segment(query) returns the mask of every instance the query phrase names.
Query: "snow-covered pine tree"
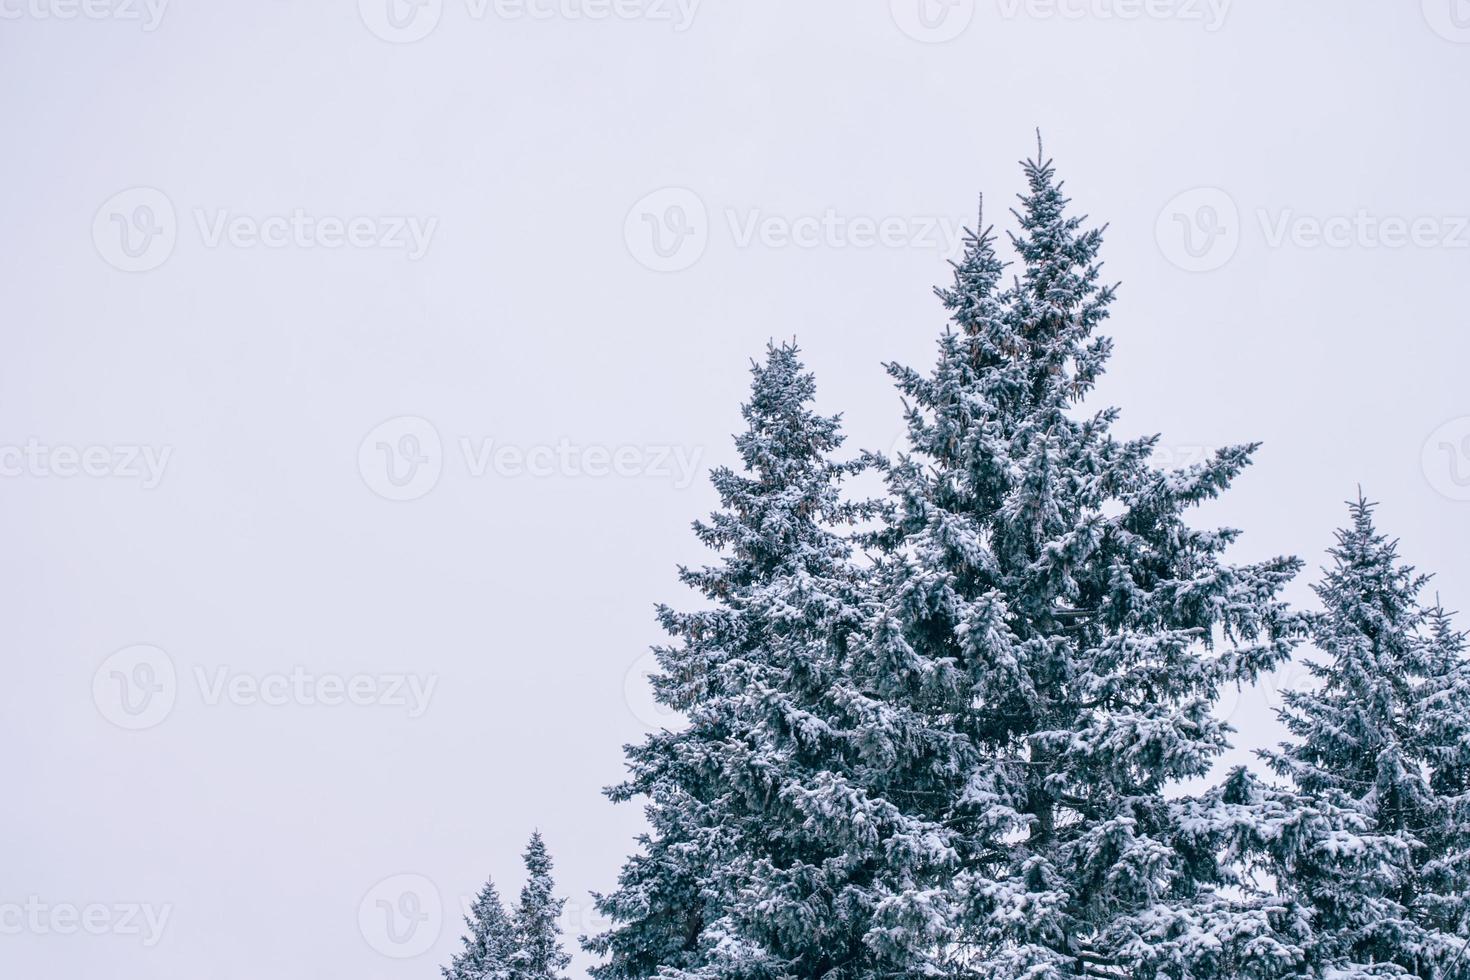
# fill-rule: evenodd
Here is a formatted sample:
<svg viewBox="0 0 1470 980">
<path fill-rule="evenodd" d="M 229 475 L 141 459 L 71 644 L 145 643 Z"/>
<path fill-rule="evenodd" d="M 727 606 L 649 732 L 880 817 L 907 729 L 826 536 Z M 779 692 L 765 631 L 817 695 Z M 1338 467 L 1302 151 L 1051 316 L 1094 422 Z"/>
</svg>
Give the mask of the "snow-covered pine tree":
<svg viewBox="0 0 1470 980">
<path fill-rule="evenodd" d="M 748 427 L 735 440 L 743 466 L 711 473 L 722 508 L 694 527 L 701 542 L 722 555 L 719 565 L 680 571 L 681 582 L 699 591 L 712 606 L 689 614 L 660 606 L 659 619 L 677 643 L 656 649 L 662 672 L 654 679 L 656 698 L 687 716 L 687 728 L 656 733 L 628 749 L 630 778 L 607 792 L 615 802 L 646 795 L 651 829 L 621 873 L 618 891 L 598 898 L 600 910 L 614 921 L 610 931 L 586 941 L 589 949 L 610 958 L 592 972 L 603 980 L 655 975 L 721 977 L 831 974 L 833 961 L 864 950 L 861 900 L 843 882 L 864 873 L 864 831 L 845 822 L 858 791 L 846 787 L 834 758 L 849 735 L 833 727 L 833 701 L 851 689 L 840 674 L 848 636 L 861 620 L 856 575 L 842 528 L 865 513 L 865 506 L 843 502 L 841 483 L 865 464 L 832 459 L 842 442 L 838 418 L 818 415 L 810 407 L 816 388 L 794 345 L 769 346 L 764 364 L 753 365 L 751 397 L 742 410 Z"/>
<path fill-rule="evenodd" d="M 1098 281 L 1101 234 L 1070 215 L 1052 167 L 1039 156 L 1023 165 L 1028 184 L 1012 241 L 1024 268 L 1009 290 L 997 293 L 1000 270 L 988 231 L 972 236 L 944 300 L 960 332 L 944 334 L 933 375 L 890 367 L 908 404 L 910 451 L 890 470 L 896 517 L 882 571 L 883 605 L 872 626 L 866 678 L 908 723 L 907 761 L 884 794 L 936 831 L 914 842 L 914 876 L 899 878 L 869 944 L 909 954 L 913 973 L 1041 980 L 1066 976 L 1230 978 L 1280 976 L 1302 959 L 1297 918 L 1253 889 L 1238 851 L 1259 838 L 1254 793 L 1244 775 L 1199 798 L 1179 795 L 1180 782 L 1207 774 L 1227 743 L 1228 728 L 1210 714 L 1221 685 L 1251 678 L 1288 657 L 1301 624 L 1277 596 L 1300 565 L 1292 558 L 1234 567 L 1221 559 L 1238 532 L 1190 528 L 1185 512 L 1224 491 L 1249 461 L 1254 446 L 1231 447 L 1195 467 L 1165 473 L 1149 463 L 1157 438 L 1119 442 L 1110 433 L 1116 410 L 1083 414 L 1081 403 L 1103 370 L 1111 344 L 1092 332 L 1106 316 L 1114 291 Z M 947 852 L 952 878 L 933 880 Z"/>
<path fill-rule="evenodd" d="M 565 901 L 554 897 L 551 857 L 547 851 L 541 835 L 538 830 L 531 837 L 523 856 L 527 874 L 513 918 L 515 948 L 511 956 L 510 980 L 564 980 L 564 971 L 570 959 L 561 946 L 559 921 Z"/>
<path fill-rule="evenodd" d="M 945 827 L 929 815 L 918 783 L 932 766 L 949 767 L 955 735 L 902 697 L 908 690 L 867 653 L 859 632 L 868 618 L 867 574 L 849 563 L 850 541 L 833 527 L 886 512 L 881 505 L 842 502 L 838 481 L 871 460 L 826 465 L 803 480 L 812 501 L 806 521 L 781 521 L 798 531 L 787 568 L 751 597 L 748 608 L 765 630 L 762 653 L 731 662 L 746 665 L 715 711 L 738 731 L 707 757 L 719 775 L 722 825 L 737 828 L 725 868 L 738 887 L 728 890 L 721 915 L 705 927 L 705 951 L 689 969 L 665 971 L 687 980 L 769 980 L 794 977 L 857 978 L 931 975 L 935 943 L 914 943 L 913 937 L 926 934 L 953 866 Z M 810 430 L 823 421 L 804 410 L 800 428 Z M 783 389 L 797 377 L 798 364 L 784 370 Z"/>
<path fill-rule="evenodd" d="M 1426 676 L 1419 700 L 1419 729 L 1430 774 L 1429 782 L 1435 803 L 1432 826 L 1421 834 L 1425 849 L 1419 871 L 1420 896 L 1416 905 L 1428 927 L 1453 938 L 1458 947 L 1443 970 L 1446 980 L 1470 975 L 1470 659 L 1466 652 L 1466 635 L 1453 627 L 1450 615 L 1437 600 L 1427 613 Z"/>
<path fill-rule="evenodd" d="M 487 879 L 464 920 L 468 929 L 462 940 L 464 949 L 453 956 L 450 966 L 441 968 L 444 980 L 509 980 L 512 954 L 515 948 L 514 931 L 493 881 Z"/>
<path fill-rule="evenodd" d="M 1417 599 L 1427 579 L 1399 560 L 1396 544 L 1376 531 L 1371 504 L 1361 497 L 1350 504 L 1351 526 L 1338 532 L 1331 565 L 1315 588 L 1324 608 L 1314 621 L 1312 640 L 1325 659 L 1308 665 L 1320 686 L 1286 694 L 1279 715 L 1295 739 L 1266 756 L 1274 770 L 1289 778 L 1318 819 L 1310 821 L 1281 864 L 1281 888 L 1313 910 L 1313 966 L 1325 977 L 1445 977 L 1464 940 L 1453 935 L 1465 925 L 1465 887 L 1470 857 L 1465 851 L 1465 762 L 1470 751 L 1470 716 L 1462 641 L 1441 609 L 1425 610 Z"/>
</svg>

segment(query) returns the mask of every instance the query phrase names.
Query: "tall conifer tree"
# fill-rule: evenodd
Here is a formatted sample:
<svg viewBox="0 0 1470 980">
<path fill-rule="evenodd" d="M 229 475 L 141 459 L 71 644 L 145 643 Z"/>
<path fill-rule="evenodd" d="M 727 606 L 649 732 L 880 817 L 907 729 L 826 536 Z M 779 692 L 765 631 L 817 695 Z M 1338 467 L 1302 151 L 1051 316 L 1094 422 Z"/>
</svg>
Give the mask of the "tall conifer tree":
<svg viewBox="0 0 1470 980">
<path fill-rule="evenodd" d="M 1417 905 L 1427 926 L 1453 939 L 1449 944 L 1456 947 L 1443 971 L 1451 979 L 1458 972 L 1470 977 L 1470 659 L 1466 652 L 1466 635 L 1454 628 L 1449 614 L 1437 601 L 1427 614 L 1426 678 L 1419 699 L 1419 718 L 1434 805 L 1431 826 L 1422 835 L 1425 848 L 1419 869 L 1421 894 Z"/>
<path fill-rule="evenodd" d="M 1338 532 L 1332 564 L 1315 590 L 1324 608 L 1314 622 L 1313 644 L 1325 657 L 1308 664 L 1320 687 L 1288 693 L 1280 716 L 1295 739 L 1266 757 L 1300 792 L 1304 807 L 1318 814 L 1286 855 L 1281 868 L 1281 886 L 1313 910 L 1315 967 L 1322 975 L 1447 977 L 1463 945 L 1470 856 L 1467 846 L 1465 764 L 1470 755 L 1470 710 L 1462 636 L 1453 630 L 1443 609 L 1421 607 L 1418 598 L 1427 579 L 1399 560 L 1396 545 L 1375 530 L 1371 504 L 1361 497 L 1350 505 L 1351 526 Z"/>
<path fill-rule="evenodd" d="M 511 958 L 510 980 L 565 980 L 564 971 L 570 961 L 561 944 L 559 921 L 565 901 L 554 897 L 554 882 L 552 876 L 552 861 L 539 832 L 533 833 L 523 857 L 528 879 L 523 886 L 513 920 L 515 948 Z"/>
<path fill-rule="evenodd" d="M 743 469 L 718 468 L 711 474 L 722 508 L 694 529 L 702 542 L 723 556 L 716 566 L 680 570 L 680 578 L 712 605 L 689 614 L 660 606 L 659 618 L 676 643 L 655 650 L 662 670 L 654 680 L 656 699 L 687 716 L 687 728 L 655 733 L 628 749 L 630 779 L 608 791 L 615 801 L 646 795 L 651 829 L 622 871 L 617 892 L 599 897 L 599 909 L 613 920 L 612 929 L 587 941 L 588 949 L 609 956 L 593 973 L 603 980 L 650 976 L 659 971 L 678 976 L 778 976 L 813 943 L 805 931 L 840 932 L 839 922 L 811 898 L 823 871 L 802 862 L 801 825 L 822 822 L 821 808 L 839 793 L 822 761 L 841 737 L 824 705 L 843 684 L 840 674 L 847 636 L 861 619 L 849 544 L 840 528 L 864 513 L 839 495 L 842 481 L 865 464 L 832 460 L 842 441 L 837 418 L 817 415 L 810 406 L 816 388 L 793 345 L 770 346 L 764 363 L 753 367 L 752 395 L 742 411 L 748 428 L 735 439 Z"/>
<path fill-rule="evenodd" d="M 1252 781 L 1237 773 L 1224 788 L 1196 797 L 1177 795 L 1181 781 L 1205 775 L 1227 744 L 1227 728 L 1210 714 L 1221 685 L 1250 679 L 1288 657 L 1299 625 L 1277 595 L 1299 566 L 1289 558 L 1236 567 L 1221 560 L 1236 531 L 1193 529 L 1184 520 L 1187 510 L 1222 493 L 1249 461 L 1254 446 L 1229 447 L 1200 465 L 1166 473 L 1149 464 L 1156 438 L 1120 441 L 1111 435 L 1115 409 L 1084 413 L 1082 403 L 1104 369 L 1111 343 L 1093 332 L 1107 315 L 1114 291 L 1100 282 L 1100 233 L 1069 214 L 1051 164 L 1039 157 L 1023 164 L 1029 188 L 1017 213 L 1020 274 L 1003 293 L 989 233 L 972 235 L 952 288 L 940 292 L 959 332 L 944 334 L 933 374 L 890 368 L 908 402 L 910 451 L 890 472 L 897 513 L 882 576 L 883 606 L 869 634 L 889 697 L 920 717 L 929 751 L 906 774 L 912 808 L 943 830 L 929 842 L 952 853 L 947 883 L 918 876 L 894 900 L 906 914 L 869 941 L 911 945 L 914 971 L 985 977 L 1249 977 L 1278 975 L 1302 959 L 1298 920 L 1255 888 L 1241 856 L 1260 836 Z"/>
</svg>

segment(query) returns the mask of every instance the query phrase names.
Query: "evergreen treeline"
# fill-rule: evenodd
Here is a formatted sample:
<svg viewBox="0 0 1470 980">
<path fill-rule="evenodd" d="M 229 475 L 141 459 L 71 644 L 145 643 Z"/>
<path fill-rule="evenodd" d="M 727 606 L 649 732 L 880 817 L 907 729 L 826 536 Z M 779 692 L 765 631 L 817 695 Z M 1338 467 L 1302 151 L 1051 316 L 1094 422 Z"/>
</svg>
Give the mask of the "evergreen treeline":
<svg viewBox="0 0 1470 980">
<path fill-rule="evenodd" d="M 1220 980 L 1227 978 L 1470 978 L 1470 666 L 1463 635 L 1373 523 L 1373 505 L 1358 497 L 1316 588 L 1320 610 L 1293 610 L 1280 595 L 1302 568 L 1295 557 L 1238 565 L 1225 557 L 1240 532 L 1191 524 L 1194 507 L 1228 491 L 1257 446 L 1233 445 L 1184 470 L 1153 465 L 1157 439 L 1115 436 L 1116 409 L 1089 401 L 1112 347 L 1098 332 L 1115 294 L 1100 277 L 1102 232 L 1071 213 L 1053 167 L 1037 150 L 1015 216 L 1010 276 L 982 219 L 939 297 L 950 318 L 929 371 L 888 365 L 905 407 L 907 446 L 895 459 L 843 453 L 839 419 L 814 412 L 815 385 L 793 344 L 772 345 L 754 368 L 736 469 L 712 472 L 721 508 L 693 529 L 717 561 L 679 574 L 706 601 L 698 611 L 657 610 L 672 642 L 657 649 L 656 697 L 688 720 L 628 748 L 629 778 L 606 791 L 614 801 L 644 799 L 649 825 L 611 892 L 595 898 L 611 927 L 585 940 L 597 980 L 875 980 L 893 978 Z M 1255 769 L 1216 770 L 1233 732 L 1212 710 L 1226 686 L 1248 684 L 1296 656 L 1309 661 L 1315 688 L 1288 695 L 1280 716 L 1291 738 Z M 511 926 L 488 885 L 450 980 L 486 976 L 551 977 L 566 964 Z M 866 470 L 886 481 L 882 500 L 852 500 L 844 484 Z"/>
<path fill-rule="evenodd" d="M 514 911 L 506 912 L 493 881 L 487 880 L 464 919 L 468 930 L 462 939 L 464 949 L 453 957 L 450 965 L 441 969 L 444 980 L 565 980 L 564 971 L 570 959 L 561 946 L 559 920 L 565 900 L 553 897 L 552 861 L 539 832 L 533 833 L 523 857 L 527 878 Z"/>
</svg>

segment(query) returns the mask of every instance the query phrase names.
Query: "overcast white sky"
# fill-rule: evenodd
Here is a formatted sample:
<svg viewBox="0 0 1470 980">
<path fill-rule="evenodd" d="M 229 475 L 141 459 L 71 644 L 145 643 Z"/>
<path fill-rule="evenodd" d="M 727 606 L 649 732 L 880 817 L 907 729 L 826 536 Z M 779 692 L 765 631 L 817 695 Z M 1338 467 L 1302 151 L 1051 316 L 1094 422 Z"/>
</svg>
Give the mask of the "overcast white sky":
<svg viewBox="0 0 1470 980">
<path fill-rule="evenodd" d="M 883 360 L 928 364 L 943 315 L 929 291 L 981 190 L 1003 219 L 1039 125 L 1079 207 L 1108 224 L 1107 273 L 1123 283 L 1108 330 L 1118 349 L 1098 399 L 1123 406 L 1122 433 L 1158 432 L 1177 461 L 1231 441 L 1263 440 L 1259 462 L 1206 518 L 1246 529 L 1238 558 L 1296 552 L 1316 569 L 1357 483 L 1383 502 L 1379 518 L 1455 607 L 1470 609 L 1470 428 L 1465 97 L 1470 87 L 1470 6 L 1463 1 L 1250 3 L 1198 0 L 807 0 L 474 0 L 275 2 L 0 0 L 3 350 L 0 359 L 0 585 L 5 602 L 0 719 L 6 762 L 0 828 L 0 974 L 145 978 L 433 977 L 458 944 L 458 907 L 491 872 L 507 895 L 520 888 L 519 850 L 534 826 L 546 834 L 569 905 L 569 931 L 591 928 L 586 891 L 610 886 L 642 817 L 598 795 L 621 775 L 621 745 L 657 722 L 639 682 L 657 601 L 682 602 L 674 565 L 702 559 L 686 525 L 713 505 L 702 471 L 730 459 L 748 362 L 770 337 L 799 337 L 828 410 L 845 412 L 853 447 L 890 448 L 901 426 Z M 1245 747 L 1272 741 L 1269 688 L 1231 706 Z"/>
</svg>

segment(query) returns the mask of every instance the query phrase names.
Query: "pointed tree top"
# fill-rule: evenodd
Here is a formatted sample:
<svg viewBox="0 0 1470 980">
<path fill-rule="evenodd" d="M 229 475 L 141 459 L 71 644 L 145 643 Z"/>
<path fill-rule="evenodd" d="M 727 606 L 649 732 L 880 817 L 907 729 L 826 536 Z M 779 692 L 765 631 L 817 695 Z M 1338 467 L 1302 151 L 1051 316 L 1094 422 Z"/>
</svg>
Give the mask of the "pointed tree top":
<svg viewBox="0 0 1470 980">
<path fill-rule="evenodd" d="M 523 858 L 525 866 L 534 872 L 550 868 L 551 861 L 542 836 L 538 830 L 534 830 L 528 841 Z"/>
<path fill-rule="evenodd" d="M 1351 532 L 1344 531 L 1343 535 L 1357 539 L 1364 545 L 1379 541 L 1380 537 L 1377 532 L 1373 515 L 1378 503 L 1367 498 L 1360 484 L 1357 489 L 1356 499 L 1346 501 L 1353 524 Z M 1390 545 L 1389 551 L 1394 550 Z"/>
</svg>

